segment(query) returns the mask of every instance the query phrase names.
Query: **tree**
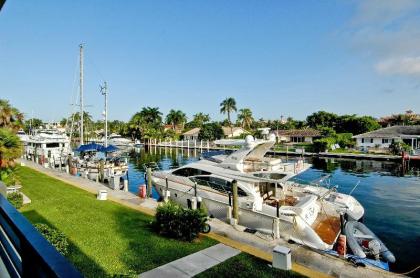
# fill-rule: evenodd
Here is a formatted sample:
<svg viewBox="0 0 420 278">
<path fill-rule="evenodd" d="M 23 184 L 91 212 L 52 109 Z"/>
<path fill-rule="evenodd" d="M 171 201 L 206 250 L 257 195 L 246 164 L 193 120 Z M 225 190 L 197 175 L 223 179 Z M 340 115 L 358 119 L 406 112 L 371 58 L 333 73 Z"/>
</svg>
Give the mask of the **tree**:
<svg viewBox="0 0 420 278">
<path fill-rule="evenodd" d="M 24 128 L 25 132 L 30 132 L 32 128 L 33 129 L 37 129 L 39 128 L 43 125 L 43 121 L 41 119 L 33 118 L 25 121 L 25 123 Z"/>
<path fill-rule="evenodd" d="M 220 105 L 220 112 L 223 114 L 227 114 L 229 124 L 231 131 L 232 137 L 233 135 L 233 130 L 231 120 L 230 113 L 234 111 L 236 112 L 237 110 L 236 106 L 236 102 L 234 98 L 230 97 L 228 98 L 226 98 Z"/>
<path fill-rule="evenodd" d="M 8 128 L 0 128 L 0 168 L 6 168 L 14 166 L 14 159 L 20 157 L 22 150 L 22 144 L 19 138 L 12 129 Z"/>
<path fill-rule="evenodd" d="M 221 125 L 217 123 L 207 123 L 209 124 L 204 124 L 200 130 L 199 134 L 198 136 L 199 140 L 208 140 L 212 141 L 214 140 L 221 139 L 224 135 L 224 133 Z"/>
<path fill-rule="evenodd" d="M 360 134 L 378 129 L 381 127 L 377 120 L 372 117 L 368 116 L 357 117 L 356 115 L 344 115 L 337 118 L 336 131 L 338 133 L 345 133 Z"/>
<path fill-rule="evenodd" d="M 138 138 L 156 138 L 162 135 L 162 114 L 157 107 L 151 108 L 153 107 L 143 107 L 141 111 L 134 114 L 131 118 L 127 125 L 127 133 L 131 134 L 133 139 Z"/>
<path fill-rule="evenodd" d="M 252 115 L 252 111 L 248 108 L 244 108 L 239 110 L 238 120 L 240 121 L 243 128 L 250 129 L 251 126 L 254 120 Z"/>
<path fill-rule="evenodd" d="M 307 116 L 306 121 L 308 125 L 309 126 L 313 128 L 324 127 L 329 127 L 335 129 L 337 121 L 338 116 L 336 114 L 323 111 L 319 111 Z"/>
<path fill-rule="evenodd" d="M 171 109 L 166 117 L 166 123 L 168 124 L 172 124 L 173 131 L 174 130 L 176 130 L 176 126 L 179 125 L 181 125 L 183 130 L 183 128 L 187 120 L 186 114 L 181 111 L 182 110 L 177 110 Z"/>
<path fill-rule="evenodd" d="M 9 101 L 2 99 L 0 99 L 0 128 L 10 128 L 16 131 L 23 127 L 23 123 L 24 117 L 22 113 L 16 108 L 12 107 L 9 102 Z"/>
<path fill-rule="evenodd" d="M 196 113 L 198 114 L 193 115 L 193 122 L 197 125 L 195 126 L 200 127 L 204 124 L 209 122 L 210 121 L 210 117 L 209 114 L 203 114 L 202 112 Z"/>
</svg>

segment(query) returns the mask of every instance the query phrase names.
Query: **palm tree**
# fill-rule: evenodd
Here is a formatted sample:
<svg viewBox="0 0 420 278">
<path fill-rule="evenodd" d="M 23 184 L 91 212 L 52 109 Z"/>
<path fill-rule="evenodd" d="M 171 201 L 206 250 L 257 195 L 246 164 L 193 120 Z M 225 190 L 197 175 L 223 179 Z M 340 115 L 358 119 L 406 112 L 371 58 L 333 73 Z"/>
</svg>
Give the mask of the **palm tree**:
<svg viewBox="0 0 420 278">
<path fill-rule="evenodd" d="M 252 111 L 249 108 L 239 109 L 238 119 L 241 123 L 243 128 L 249 129 L 251 126 L 254 120 L 252 115 Z"/>
<path fill-rule="evenodd" d="M 195 124 L 195 125 L 200 127 L 204 124 L 210 121 L 210 117 L 209 114 L 205 114 L 201 112 L 199 112 L 193 116 L 193 121 Z"/>
<path fill-rule="evenodd" d="M 162 113 L 160 112 L 158 107 L 144 107 L 140 112 L 140 114 L 144 120 L 144 122 L 148 124 L 148 125 L 152 125 L 155 128 L 159 128 L 162 122 Z"/>
<path fill-rule="evenodd" d="M 23 114 L 19 112 L 19 110 L 15 108 L 10 105 L 9 101 L 2 99 L 0 99 L 0 127 L 3 127 L 10 128 L 16 131 L 17 130 L 23 127 L 23 118 L 24 118 Z"/>
<path fill-rule="evenodd" d="M 171 124 L 172 125 L 172 129 L 175 130 L 177 121 L 177 111 L 176 111 L 173 109 L 171 109 L 166 117 L 166 122 L 167 124 Z"/>
<path fill-rule="evenodd" d="M 236 102 L 234 98 L 230 97 L 222 101 L 222 102 L 220 105 L 220 113 L 225 114 L 227 114 L 228 118 L 228 122 L 230 126 L 232 137 L 233 135 L 233 130 L 231 122 L 230 113 L 234 111 L 236 112 L 237 110 L 236 106 Z"/>
<path fill-rule="evenodd" d="M 13 130 L 6 128 L 0 128 L 0 168 L 6 168 L 10 167 L 14 165 L 14 159 L 20 157 L 22 150 L 22 144 L 18 136 L 15 135 Z"/>
</svg>

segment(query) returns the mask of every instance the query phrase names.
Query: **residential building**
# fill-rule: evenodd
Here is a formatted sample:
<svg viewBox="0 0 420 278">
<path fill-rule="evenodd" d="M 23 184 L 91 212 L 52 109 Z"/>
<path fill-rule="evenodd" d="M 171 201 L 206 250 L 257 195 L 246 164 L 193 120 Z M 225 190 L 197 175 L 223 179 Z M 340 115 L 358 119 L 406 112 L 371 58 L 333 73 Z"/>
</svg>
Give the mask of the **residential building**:
<svg viewBox="0 0 420 278">
<path fill-rule="evenodd" d="M 182 133 L 184 140 L 198 140 L 198 136 L 200 131 L 200 128 L 194 128 L 190 130 L 186 132 Z"/>
<path fill-rule="evenodd" d="M 248 132 L 241 127 L 232 127 L 232 130 L 231 127 L 222 127 L 224 134 L 225 138 L 229 138 L 238 137 L 244 134 L 245 133 L 247 133 Z"/>
<path fill-rule="evenodd" d="M 240 127 L 232 127 L 232 129 L 229 127 L 222 127 L 222 128 L 224 135 L 225 138 L 229 138 L 238 137 L 244 134 L 245 133 L 247 133 L 247 131 Z M 198 135 L 200 131 L 200 128 L 194 128 L 182 134 L 185 140 L 198 140 Z"/>
<path fill-rule="evenodd" d="M 365 133 L 353 136 L 356 140 L 356 147 L 363 149 L 371 148 L 388 149 L 390 145 L 394 142 L 403 142 L 410 146 L 411 146 L 412 150 L 420 149 L 420 125 L 413 126 L 394 126 L 388 127 Z"/>
<path fill-rule="evenodd" d="M 283 130 L 273 131 L 276 136 L 278 142 L 289 143 L 313 143 L 314 140 L 321 137 L 321 133 L 317 130 L 308 128 L 306 129 L 299 129 Z"/>
</svg>

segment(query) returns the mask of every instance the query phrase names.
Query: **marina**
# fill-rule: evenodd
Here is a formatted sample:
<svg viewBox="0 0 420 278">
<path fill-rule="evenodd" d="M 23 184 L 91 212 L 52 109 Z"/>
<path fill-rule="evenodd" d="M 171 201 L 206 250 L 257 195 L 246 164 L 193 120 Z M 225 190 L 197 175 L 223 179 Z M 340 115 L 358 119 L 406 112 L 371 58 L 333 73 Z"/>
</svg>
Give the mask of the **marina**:
<svg viewBox="0 0 420 278">
<path fill-rule="evenodd" d="M 420 223 L 416 215 L 420 209 L 419 198 L 416 188 L 420 181 L 419 177 L 409 175 L 401 177 L 399 172 L 394 170 L 399 165 L 391 162 L 364 160 L 337 159 L 313 158 L 312 163 L 313 167 L 294 178 L 300 182 L 307 183 L 320 178 L 326 174 L 331 174 L 330 183 L 339 185 L 338 192 L 349 193 L 360 180 L 360 183 L 352 195 L 361 202 L 365 209 L 364 223 L 380 236 L 382 240 L 395 255 L 397 259 L 396 263 L 390 265 L 392 271 L 399 272 L 404 272 L 415 267 L 417 262 L 415 255 L 419 237 Z M 200 152 L 192 150 L 187 150 L 154 147 L 131 152 L 129 163 L 129 176 L 130 180 L 129 191 L 134 193 L 138 192 L 138 184 L 144 184 L 144 173 L 143 164 L 154 161 L 163 169 L 172 169 L 198 160 Z M 404 202 L 397 204 L 389 201 L 396 195 Z M 398 216 L 393 215 L 398 207 Z M 158 194 L 154 191 L 154 197 L 158 199 Z M 400 242 L 409 242 L 401 246 Z"/>
<path fill-rule="evenodd" d="M 420 93 L 420 50 L 418 40 L 420 27 L 420 0 L 371 0 L 307 2 L 255 1 L 201 2 L 139 1 L 93 3 L 63 2 L 57 5 L 0 0 L 2 27 L 0 98 L 0 277 L 148 277 L 211 278 L 215 277 L 366 278 L 420 277 Z"/>
</svg>

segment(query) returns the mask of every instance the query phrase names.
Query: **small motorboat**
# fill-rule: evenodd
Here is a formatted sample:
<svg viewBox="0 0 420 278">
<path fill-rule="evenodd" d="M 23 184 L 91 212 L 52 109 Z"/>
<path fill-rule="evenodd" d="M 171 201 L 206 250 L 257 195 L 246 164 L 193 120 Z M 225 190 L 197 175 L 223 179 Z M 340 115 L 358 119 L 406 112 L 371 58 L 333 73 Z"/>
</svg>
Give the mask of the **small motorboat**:
<svg viewBox="0 0 420 278">
<path fill-rule="evenodd" d="M 345 226 L 345 234 L 347 238 L 347 244 L 355 256 L 362 258 L 373 258 L 378 261 L 382 259 L 383 260 L 392 263 L 396 262 L 395 256 L 375 234 L 361 222 L 353 221 L 348 221 Z"/>
</svg>

